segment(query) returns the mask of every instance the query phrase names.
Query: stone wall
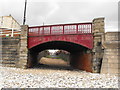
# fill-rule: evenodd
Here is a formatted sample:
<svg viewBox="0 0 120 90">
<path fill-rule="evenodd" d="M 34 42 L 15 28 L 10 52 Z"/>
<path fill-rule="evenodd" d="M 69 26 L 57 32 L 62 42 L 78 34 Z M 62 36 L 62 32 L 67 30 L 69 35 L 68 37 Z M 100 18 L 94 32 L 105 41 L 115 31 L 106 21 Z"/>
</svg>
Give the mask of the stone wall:
<svg viewBox="0 0 120 90">
<path fill-rule="evenodd" d="M 65 61 L 69 62 L 70 56 L 70 54 L 59 53 L 61 54 L 57 55 L 59 57 Z"/>
<path fill-rule="evenodd" d="M 69 62 L 70 58 L 70 52 L 64 51 L 65 50 L 60 50 L 55 53 L 57 57 L 58 57 L 64 60 L 65 61 Z"/>
<path fill-rule="evenodd" d="M 21 26 L 21 34 L 20 36 L 8 37 L 1 37 L 0 42 L 1 42 L 0 44 L 0 48 L 1 46 L 2 50 L 0 50 L 0 53 L 2 57 L 0 60 L 0 64 L 3 66 L 14 67 L 23 68 L 27 68 L 28 51 L 27 46 L 27 36 L 28 26 L 24 25 L 26 26 Z"/>
<path fill-rule="evenodd" d="M 120 51 L 120 31 L 119 33 L 117 32 L 107 32 L 105 35 L 105 41 L 103 43 L 104 49 L 105 47 L 104 54 L 104 55 L 102 63 L 101 73 L 107 74 L 105 73 L 114 74 L 120 74 L 120 53 L 119 55 Z"/>
<path fill-rule="evenodd" d="M 37 60 L 38 60 L 37 63 L 39 63 L 42 57 L 45 57 L 49 55 L 49 51 L 48 50 L 44 50 L 44 51 L 39 52 Z"/>
<path fill-rule="evenodd" d="M 16 67 L 16 62 L 19 61 L 19 47 L 20 37 L 1 37 L 0 41 L 1 39 L 1 44 L 0 45 L 2 49 L 0 53 L 2 57 L 0 62 L 2 66 L 15 67 Z"/>
<path fill-rule="evenodd" d="M 104 50 L 102 46 L 102 44 L 104 37 L 104 18 L 97 18 L 93 20 L 93 24 L 92 28 L 94 39 L 94 41 L 93 46 L 94 44 L 93 48 L 94 47 L 92 51 L 93 52 L 93 56 L 92 65 L 93 72 L 95 72 L 99 73 L 101 68 L 101 64 L 103 57 Z"/>
</svg>

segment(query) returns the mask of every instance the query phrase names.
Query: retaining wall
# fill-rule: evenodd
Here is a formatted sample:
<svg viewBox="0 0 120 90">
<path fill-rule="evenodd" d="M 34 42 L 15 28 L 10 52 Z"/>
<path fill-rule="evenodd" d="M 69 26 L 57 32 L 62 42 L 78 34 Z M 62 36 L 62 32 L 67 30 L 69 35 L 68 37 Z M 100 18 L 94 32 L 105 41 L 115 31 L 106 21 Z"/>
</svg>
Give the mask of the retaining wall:
<svg viewBox="0 0 120 90">
<path fill-rule="evenodd" d="M 27 66 L 28 53 L 27 44 L 27 38 L 28 34 L 27 36 L 28 32 L 27 34 L 28 26 L 26 25 L 22 26 L 21 27 L 21 32 L 20 36 L 8 37 L 1 37 L 0 42 L 1 42 L 0 46 L 2 49 L 0 53 L 2 57 L 0 61 L 0 63 L 2 66 L 15 67 L 22 68 L 26 68 Z"/>
<path fill-rule="evenodd" d="M 102 64 L 101 73 L 117 74 L 120 74 L 120 53 L 119 55 L 120 51 L 120 32 L 107 32 L 105 35 L 105 39 L 103 43 L 104 49 L 105 47 L 104 54 Z"/>
<path fill-rule="evenodd" d="M 16 67 L 16 62 L 19 61 L 19 47 L 20 37 L 2 37 L 1 40 L 1 44 L 0 44 L 2 49 L 2 53 L 1 51 L 0 53 L 2 56 L 2 57 L 0 64 L 1 62 L 2 66 L 15 67 Z"/>
</svg>

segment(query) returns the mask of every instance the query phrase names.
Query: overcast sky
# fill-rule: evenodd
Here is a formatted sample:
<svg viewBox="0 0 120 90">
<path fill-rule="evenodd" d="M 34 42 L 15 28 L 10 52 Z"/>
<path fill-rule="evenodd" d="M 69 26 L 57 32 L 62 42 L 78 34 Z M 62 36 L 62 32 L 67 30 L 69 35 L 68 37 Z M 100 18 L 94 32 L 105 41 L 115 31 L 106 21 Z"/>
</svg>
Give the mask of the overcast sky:
<svg viewBox="0 0 120 90">
<path fill-rule="evenodd" d="M 51 24 L 55 24 L 72 23 L 90 22 L 95 18 L 102 17 L 105 17 L 105 30 L 108 31 L 117 31 L 118 29 L 118 1 L 120 0 L 28 0 L 27 7 L 26 24 L 28 24 L 30 26 L 41 26 L 43 23 L 44 21 L 45 25 Z M 23 18 L 24 4 L 24 0 L 0 0 L 0 16 L 6 16 L 10 14 L 21 24 L 22 24 Z"/>
</svg>

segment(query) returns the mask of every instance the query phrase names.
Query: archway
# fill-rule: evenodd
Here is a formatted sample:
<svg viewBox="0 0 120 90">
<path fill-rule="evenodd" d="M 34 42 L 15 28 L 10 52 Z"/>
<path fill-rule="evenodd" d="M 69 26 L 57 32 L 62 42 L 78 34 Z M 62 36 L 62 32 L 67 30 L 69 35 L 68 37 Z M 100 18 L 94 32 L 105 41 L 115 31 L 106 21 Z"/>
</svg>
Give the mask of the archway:
<svg viewBox="0 0 120 90">
<path fill-rule="evenodd" d="M 72 43 L 73 42 L 59 41 L 50 41 L 52 42 L 48 42 L 40 44 L 30 49 L 29 50 L 29 51 L 28 65 L 26 66 L 31 67 L 35 66 L 38 62 L 38 56 L 39 52 L 40 52 L 47 49 L 57 49 L 64 50 L 70 52 L 70 65 L 75 68 L 82 70 L 89 71 L 87 72 L 92 72 L 92 66 L 91 59 L 92 61 L 92 56 L 89 49 L 85 47 L 78 44 Z"/>
</svg>

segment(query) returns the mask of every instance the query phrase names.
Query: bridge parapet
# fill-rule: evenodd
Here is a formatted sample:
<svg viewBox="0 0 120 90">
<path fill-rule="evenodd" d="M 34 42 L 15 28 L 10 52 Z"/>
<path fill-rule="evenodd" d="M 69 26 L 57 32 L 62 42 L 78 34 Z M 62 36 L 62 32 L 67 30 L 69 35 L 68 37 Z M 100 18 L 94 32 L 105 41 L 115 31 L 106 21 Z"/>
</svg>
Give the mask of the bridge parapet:
<svg viewBox="0 0 120 90">
<path fill-rule="evenodd" d="M 74 34 L 88 34 L 92 33 L 92 23 L 90 22 L 88 23 L 80 23 L 68 24 L 64 24 L 52 25 L 38 26 L 33 27 L 29 27 L 29 34 L 27 35 L 32 36 L 36 36 L 51 35 L 59 35 Z"/>
</svg>

